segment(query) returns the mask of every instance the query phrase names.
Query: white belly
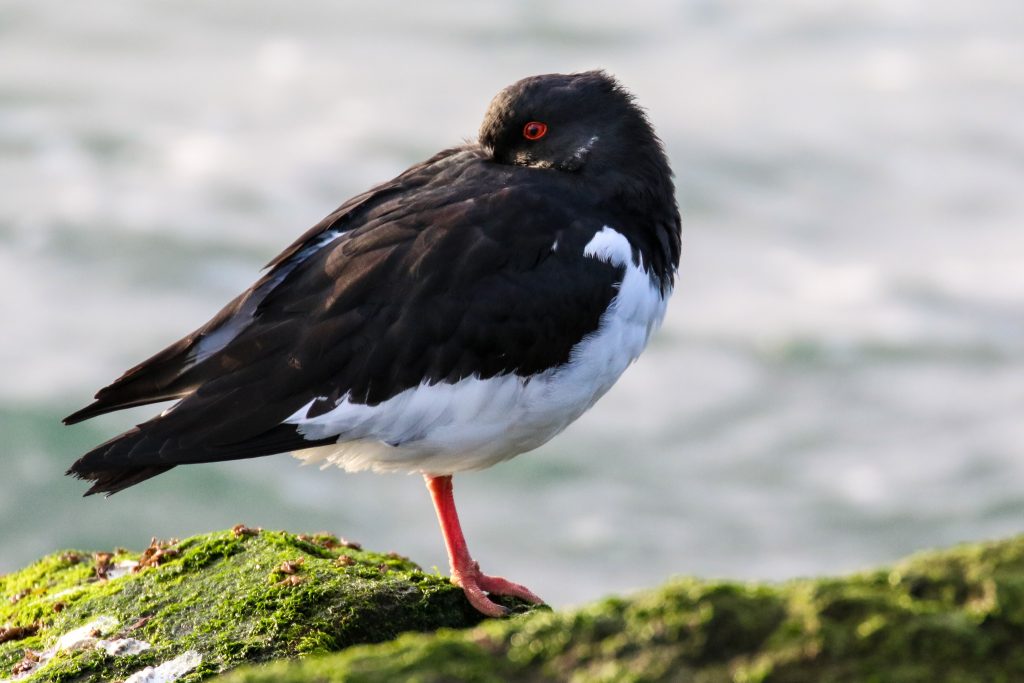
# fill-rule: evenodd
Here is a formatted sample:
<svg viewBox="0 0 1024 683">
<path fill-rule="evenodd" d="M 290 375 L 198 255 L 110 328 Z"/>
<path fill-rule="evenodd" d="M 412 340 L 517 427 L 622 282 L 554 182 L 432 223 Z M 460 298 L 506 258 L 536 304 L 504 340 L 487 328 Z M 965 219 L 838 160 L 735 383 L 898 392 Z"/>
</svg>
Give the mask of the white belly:
<svg viewBox="0 0 1024 683">
<path fill-rule="evenodd" d="M 341 401 L 332 411 L 313 418 L 304 417 L 310 406 L 306 404 L 285 422 L 299 425 L 300 434 L 312 440 L 339 435 L 340 443 L 298 451 L 293 455 L 304 460 L 356 470 L 413 472 L 420 471 L 436 475 L 483 468 L 541 446 L 589 409 L 612 385 L 641 352 L 664 315 L 667 296 L 663 296 L 646 271 L 632 262 L 630 245 L 623 235 L 606 226 L 586 247 L 583 254 L 627 269 L 619 291 L 601 320 L 598 329 L 574 347 L 568 363 L 528 378 L 506 375 L 483 379 L 471 377 L 454 383 L 421 384 L 374 406 Z"/>
</svg>

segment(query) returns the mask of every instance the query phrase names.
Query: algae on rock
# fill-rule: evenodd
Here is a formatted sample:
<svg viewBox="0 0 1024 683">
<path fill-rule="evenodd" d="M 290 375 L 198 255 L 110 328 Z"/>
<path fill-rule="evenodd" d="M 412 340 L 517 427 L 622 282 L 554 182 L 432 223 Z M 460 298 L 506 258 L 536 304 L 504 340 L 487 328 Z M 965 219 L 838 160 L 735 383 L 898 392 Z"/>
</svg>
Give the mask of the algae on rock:
<svg viewBox="0 0 1024 683">
<path fill-rule="evenodd" d="M 155 543 L 142 554 L 59 552 L 0 580 L 0 676 L 23 681 L 139 681 L 148 667 L 176 668 L 181 681 L 193 682 L 225 672 L 224 683 L 367 681 L 692 681 L 700 683 L 896 683 L 1024 680 L 1024 537 L 916 556 L 891 568 L 845 577 L 765 585 L 677 579 L 658 589 L 630 597 L 609 599 L 566 612 L 536 611 L 479 624 L 481 618 L 447 579 L 422 572 L 402 557 L 362 551 L 330 535 L 303 536 L 238 528 L 172 543 Z"/>
<path fill-rule="evenodd" d="M 676 579 L 660 589 L 624 599 L 611 599 L 565 613 L 535 613 L 505 621 L 491 621 L 467 630 L 405 635 L 390 643 L 355 647 L 338 654 L 240 669 L 222 678 L 225 683 L 380 681 L 452 682 L 547 681 L 669 681 L 707 683 L 864 683 L 1007 682 L 1024 680 L 1024 536 L 1006 541 L 973 545 L 914 557 L 891 568 L 837 579 L 801 580 L 773 586 Z"/>
<path fill-rule="evenodd" d="M 120 550 L 110 553 L 63 552 L 51 555 L 16 573 L 0 577 L 0 678 L 24 681 L 121 681 L 148 668 L 175 661 L 187 671 L 178 681 L 196 681 L 246 662 L 257 662 L 339 650 L 355 644 L 392 640 L 403 631 L 472 626 L 482 618 L 446 578 L 422 572 L 413 563 L 396 555 L 368 552 L 329 535 L 299 536 L 288 533 L 243 528 L 193 537 L 180 542 L 155 543 L 141 555 Z"/>
</svg>

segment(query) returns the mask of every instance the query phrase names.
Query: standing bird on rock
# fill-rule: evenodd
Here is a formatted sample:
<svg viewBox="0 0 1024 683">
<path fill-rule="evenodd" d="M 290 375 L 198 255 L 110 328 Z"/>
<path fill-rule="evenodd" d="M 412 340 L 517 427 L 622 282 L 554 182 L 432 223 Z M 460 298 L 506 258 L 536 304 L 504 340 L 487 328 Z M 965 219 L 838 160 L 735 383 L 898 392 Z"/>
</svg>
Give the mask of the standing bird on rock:
<svg viewBox="0 0 1024 683">
<path fill-rule="evenodd" d="M 157 416 L 84 454 L 67 472 L 93 483 L 87 494 L 116 492 L 181 465 L 251 458 L 291 451 L 297 458 L 357 470 L 422 473 L 434 503 L 450 559 L 452 578 L 477 610 L 494 617 L 506 612 L 486 594 L 508 595 L 540 603 L 526 587 L 483 573 L 468 552 L 452 497 L 452 473 L 487 467 L 543 445 L 591 407 L 639 355 L 663 317 L 680 256 L 680 222 L 670 170 L 662 145 L 633 97 L 607 73 L 531 76 L 504 89 L 492 100 L 476 142 L 442 151 L 393 179 L 347 201 L 270 262 L 263 276 L 203 326 L 134 368 L 97 393 L 93 403 L 63 420 L 67 425 L 118 409 L 171 400 L 178 401 Z"/>
</svg>

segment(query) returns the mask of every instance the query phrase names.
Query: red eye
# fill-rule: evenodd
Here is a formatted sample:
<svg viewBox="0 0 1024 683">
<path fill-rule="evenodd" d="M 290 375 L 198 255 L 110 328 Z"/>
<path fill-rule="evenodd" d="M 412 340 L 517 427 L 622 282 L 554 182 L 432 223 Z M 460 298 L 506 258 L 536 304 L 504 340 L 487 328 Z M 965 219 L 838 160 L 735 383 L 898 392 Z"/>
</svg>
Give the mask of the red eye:
<svg viewBox="0 0 1024 683">
<path fill-rule="evenodd" d="M 523 133 L 524 137 L 529 140 L 537 140 L 545 136 L 548 130 L 548 126 L 544 123 L 536 121 L 531 121 L 524 126 Z"/>
</svg>

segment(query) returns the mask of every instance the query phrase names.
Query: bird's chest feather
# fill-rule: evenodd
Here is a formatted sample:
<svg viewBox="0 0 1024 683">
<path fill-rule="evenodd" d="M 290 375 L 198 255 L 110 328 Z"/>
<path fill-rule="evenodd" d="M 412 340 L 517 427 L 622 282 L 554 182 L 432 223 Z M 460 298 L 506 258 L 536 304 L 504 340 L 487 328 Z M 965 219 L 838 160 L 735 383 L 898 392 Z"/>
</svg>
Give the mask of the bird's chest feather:
<svg viewBox="0 0 1024 683">
<path fill-rule="evenodd" d="M 609 263 L 622 271 L 622 277 L 615 296 L 601 318 L 598 328 L 574 347 L 568 364 L 556 369 L 547 381 L 553 394 L 552 401 L 558 402 L 560 395 L 567 408 L 582 405 L 584 411 L 611 387 L 630 363 L 634 361 L 644 349 L 652 332 L 660 324 L 665 312 L 667 300 L 642 263 L 634 263 L 631 245 L 622 234 L 609 227 L 597 232 L 584 249 L 584 256 Z"/>
<path fill-rule="evenodd" d="M 486 467 L 544 444 L 590 408 L 614 383 L 643 350 L 664 315 L 667 298 L 641 262 L 635 264 L 628 239 L 607 226 L 595 234 L 583 250 L 584 259 L 598 259 L 614 266 L 622 272 L 615 297 L 602 315 L 598 327 L 573 347 L 568 362 L 528 377 L 510 374 L 482 379 L 470 376 L 454 383 L 423 383 L 372 407 L 343 400 L 335 409 L 313 420 L 302 419 L 302 409 L 292 418 L 311 439 L 339 434 L 339 444 L 296 453 L 308 461 L 325 461 L 351 470 L 422 471 L 445 473 Z"/>
</svg>

